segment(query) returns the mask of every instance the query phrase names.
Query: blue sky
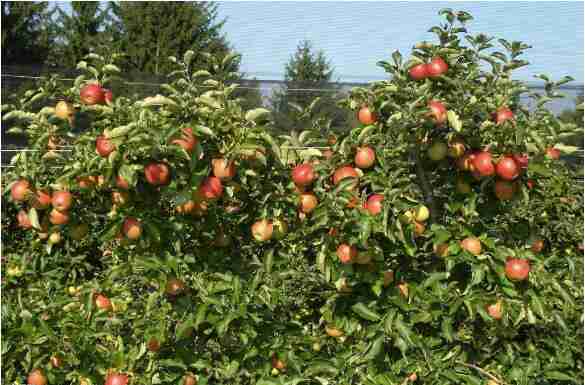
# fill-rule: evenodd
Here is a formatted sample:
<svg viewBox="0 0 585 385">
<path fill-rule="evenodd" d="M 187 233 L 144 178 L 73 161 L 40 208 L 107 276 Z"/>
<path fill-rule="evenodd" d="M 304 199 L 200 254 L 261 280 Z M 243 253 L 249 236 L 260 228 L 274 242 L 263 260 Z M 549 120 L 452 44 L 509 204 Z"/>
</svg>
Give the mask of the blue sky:
<svg viewBox="0 0 585 385">
<path fill-rule="evenodd" d="M 426 31 L 439 22 L 438 10 L 445 7 L 471 12 L 475 19 L 468 25 L 468 30 L 473 33 L 482 32 L 509 40 L 520 40 L 533 46 L 523 57 L 532 64 L 517 71 L 516 78 L 531 81 L 534 74 L 545 73 L 557 78 L 567 75 L 574 77 L 577 83 L 583 83 L 584 59 L 583 17 L 584 13 L 583 2 L 561 2 L 539 1 L 524 2 L 510 1 L 454 2 L 436 1 L 428 2 L 304 1 L 289 2 L 277 1 L 219 1 L 219 16 L 227 19 L 224 30 L 232 46 L 243 55 L 242 68 L 249 76 L 261 79 L 282 79 L 284 65 L 292 54 L 301 39 L 310 39 L 316 48 L 323 49 L 335 68 L 336 78 L 343 81 L 370 81 L 385 78 L 383 70 L 376 66 L 376 61 L 388 59 L 396 48 L 406 57 L 416 41 L 435 39 L 434 35 Z"/>
<path fill-rule="evenodd" d="M 282 77 L 284 64 L 293 52 L 299 40 L 309 38 L 317 48 L 323 49 L 334 65 L 337 77 L 344 81 L 370 81 L 386 77 L 384 71 L 376 66 L 376 61 L 388 59 L 393 50 L 398 49 L 406 57 L 415 42 L 435 38 L 427 29 L 439 22 L 438 10 L 445 7 L 471 12 L 474 18 L 467 28 L 472 33 L 482 32 L 509 40 L 519 40 L 532 45 L 524 57 L 531 65 L 517 71 L 517 79 L 532 80 L 534 74 L 546 73 L 557 79 L 565 75 L 573 76 L 578 83 L 583 83 L 583 44 L 583 2 L 446 2 L 442 1 L 426 2 L 377 2 L 307 1 L 287 2 L 265 1 L 246 2 L 224 1 L 219 4 L 219 16 L 227 18 L 225 29 L 228 39 L 243 56 L 243 70 L 251 76 L 261 79 L 277 79 Z"/>
</svg>

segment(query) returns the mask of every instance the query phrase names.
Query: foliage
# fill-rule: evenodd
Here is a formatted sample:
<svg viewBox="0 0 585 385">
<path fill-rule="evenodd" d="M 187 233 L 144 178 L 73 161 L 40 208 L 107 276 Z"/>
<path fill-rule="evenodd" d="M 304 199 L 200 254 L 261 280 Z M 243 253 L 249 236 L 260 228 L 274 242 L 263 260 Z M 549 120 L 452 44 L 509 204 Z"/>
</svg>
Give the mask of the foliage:
<svg viewBox="0 0 585 385">
<path fill-rule="evenodd" d="M 26 64 L 42 62 L 47 58 L 53 41 L 54 33 L 52 29 L 51 20 L 53 12 L 48 10 L 49 2 L 27 2 L 3 1 L 1 5 L 2 11 L 2 60 L 4 63 L 19 64 Z"/>
<path fill-rule="evenodd" d="M 366 384 L 370 385 L 423 384 L 583 384 L 583 356 L 583 195 L 563 162 L 543 156 L 552 144 L 567 154 L 576 149 L 560 143 L 576 131 L 576 125 L 561 122 L 545 106 L 565 79 L 555 82 L 545 77 L 545 94 L 532 94 L 537 108 L 531 111 L 515 103 L 528 87 L 511 77 L 513 69 L 528 64 L 519 58 L 527 45 L 467 33 L 464 24 L 472 18 L 466 12 L 440 11 L 446 22 L 432 28 L 440 43 L 419 42 L 407 61 L 397 52 L 379 64 L 391 74 L 391 79 L 353 90 L 343 104 L 354 114 L 365 104 L 376 114 L 376 123 L 356 126 L 330 143 L 322 134 L 330 129 L 331 119 L 312 117 L 314 103 L 297 110 L 307 129 L 277 139 L 268 134 L 272 124 L 266 109 L 243 110 L 233 84 L 236 54 L 221 56 L 192 51 L 171 59 L 172 71 L 162 93 L 139 101 L 122 96 L 105 105 L 83 105 L 78 92 L 88 81 L 111 87 L 120 69 L 101 56 L 91 54 L 80 67 L 88 73 L 67 90 L 51 79 L 13 105 L 3 106 L 3 121 L 18 123 L 12 130 L 26 134 L 39 152 L 20 153 L 2 182 L 3 287 L 2 316 L 3 384 L 21 383 L 34 368 L 43 368 L 51 384 L 102 384 L 109 371 L 129 374 L 131 385 L 178 384 L 186 373 L 195 373 L 199 384 Z M 489 149 L 497 160 L 503 154 L 528 153 L 529 165 L 514 182 L 517 190 L 512 200 L 498 200 L 493 192 L 496 177 L 475 178 L 456 167 L 457 159 L 430 160 L 426 151 L 437 142 L 451 143 L 457 135 L 469 150 Z M 34 209 L 35 201 L 13 202 L 10 189 L 18 178 L 27 178 L 35 189 L 72 191 L 74 199 L 69 224 L 44 226 L 49 209 Z M 319 199 L 315 211 L 299 213 L 299 188 L 291 179 L 291 168 L 301 163 L 312 164 L 316 178 L 308 189 Z M 200 189 L 216 171 L 211 160 L 220 157 L 235 161 L 237 176 L 224 182 L 220 199 L 205 198 Z M 447 73 L 416 82 L 408 77 L 410 67 L 440 56 L 450 65 Z M 172 172 L 169 185 L 155 186 L 147 183 L 144 166 L 152 162 L 165 162 Z M 510 255 L 529 261 L 531 268 L 527 281 L 510 281 L 504 267 Z M 78 109 L 73 119 L 57 119 L 53 105 L 56 95 L 66 95 Z M 356 147 L 372 146 L 376 156 L 374 167 L 354 170 Z M 271 240 L 257 242 L 250 229 L 259 219 L 271 220 L 275 230 Z M 134 242 L 125 236 L 123 222 L 129 217 L 140 219 L 143 234 Z M 341 264 L 335 252 L 342 242 L 360 250 L 353 263 Z M 437 125 L 429 114 L 429 100 L 444 102 L 448 119 Z M 371 193 L 383 194 L 382 213 L 373 215 L 361 205 Z M 116 148 L 106 158 L 95 154 L 98 134 L 110 139 Z M 478 237 L 484 250 L 476 256 L 462 249 L 460 241 L 469 236 Z M 430 209 L 430 219 L 407 220 L 405 213 L 424 204 Z M 198 138 L 191 153 L 178 144 L 188 126 Z M 347 164 L 359 175 L 334 184 L 332 174 Z M 507 104 L 515 118 L 497 125 L 492 114 Z M 124 191 L 115 182 L 120 175 L 130 184 L 126 203 L 115 198 Z M 18 228 L 17 211 L 26 210 L 33 229 Z M 109 297 L 112 309 L 100 310 L 95 303 L 97 293 Z M 501 301 L 499 321 L 485 308 Z M 73 146 L 70 154 L 56 152 L 51 143 Z M 76 241 L 80 223 L 89 225 L 89 235 Z M 457 180 L 469 181 L 470 192 L 457 192 Z M 537 252 L 531 247 L 535 239 L 544 239 L 544 250 Z M 50 356 L 60 356 L 63 366 L 51 367 Z M 176 278 L 184 284 L 184 290 L 169 288 Z M 438 245 L 447 245 L 446 254 L 437 251 Z M 329 156 L 318 148 L 332 146 Z M 188 201 L 194 208 L 186 215 Z"/>
</svg>

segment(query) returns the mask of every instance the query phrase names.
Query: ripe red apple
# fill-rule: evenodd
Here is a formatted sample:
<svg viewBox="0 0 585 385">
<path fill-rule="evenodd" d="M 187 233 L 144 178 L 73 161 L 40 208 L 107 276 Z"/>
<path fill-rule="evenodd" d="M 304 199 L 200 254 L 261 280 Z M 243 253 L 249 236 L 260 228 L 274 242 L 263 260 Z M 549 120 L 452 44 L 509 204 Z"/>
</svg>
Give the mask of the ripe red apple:
<svg viewBox="0 0 585 385">
<path fill-rule="evenodd" d="M 52 199 L 51 195 L 45 190 L 37 190 L 35 194 L 34 201 L 33 199 L 32 205 L 35 209 L 40 210 L 48 208 L 51 205 Z"/>
<path fill-rule="evenodd" d="M 205 200 L 213 200 L 217 199 L 221 197 L 223 193 L 223 186 L 220 179 L 217 177 L 208 177 L 203 181 L 199 187 L 198 191 L 201 198 Z"/>
<path fill-rule="evenodd" d="M 520 168 L 518 164 L 513 157 L 505 156 L 500 159 L 496 165 L 496 174 L 502 179 L 510 181 L 515 179 L 519 176 Z"/>
<path fill-rule="evenodd" d="M 492 160 L 492 156 L 490 152 L 486 151 L 483 151 L 476 153 L 472 161 L 473 166 L 474 170 L 478 172 L 482 177 L 493 175 L 495 172 L 495 168 Z"/>
<path fill-rule="evenodd" d="M 228 181 L 232 179 L 236 174 L 236 170 L 234 162 L 223 158 L 217 158 L 212 160 L 212 164 L 213 172 L 214 176 L 218 178 L 222 181 Z"/>
<path fill-rule="evenodd" d="M 423 63 L 424 64 L 419 64 L 414 66 L 409 70 L 409 74 L 412 79 L 415 80 L 420 80 L 424 79 L 429 76 L 428 69 L 428 65 Z"/>
<path fill-rule="evenodd" d="M 354 258 L 355 260 L 358 254 L 358 251 L 356 247 L 352 245 L 351 246 L 347 244 L 343 243 L 338 246 L 336 253 L 341 263 L 345 264 L 349 264 L 353 262 Z"/>
<path fill-rule="evenodd" d="M 416 237 L 423 235 L 426 230 L 426 226 L 422 223 L 415 221 L 414 224 L 414 233 Z"/>
<path fill-rule="evenodd" d="M 530 263 L 527 259 L 513 258 L 509 257 L 506 262 L 505 269 L 506 277 L 513 281 L 523 281 L 527 279 L 529 275 L 530 271 Z"/>
<path fill-rule="evenodd" d="M 80 176 L 82 177 L 77 177 L 77 181 L 80 189 L 88 189 L 94 186 L 95 183 L 94 182 L 92 178 L 87 176 Z"/>
<path fill-rule="evenodd" d="M 315 178 L 314 170 L 312 165 L 308 163 L 304 163 L 297 166 L 292 170 L 292 179 L 296 186 L 307 186 L 311 184 Z"/>
<path fill-rule="evenodd" d="M 372 167 L 375 162 L 376 156 L 374 149 L 370 147 L 366 146 L 367 147 L 361 147 L 357 148 L 354 161 L 357 167 L 362 169 L 366 169 Z"/>
<path fill-rule="evenodd" d="M 490 316 L 491 317 L 496 320 L 500 320 L 502 317 L 502 301 L 500 300 L 495 303 L 496 304 L 491 304 L 486 307 L 487 312 Z"/>
<path fill-rule="evenodd" d="M 253 236 L 256 241 L 262 242 L 267 241 L 271 239 L 273 234 L 273 226 L 272 222 L 266 219 L 263 219 L 256 222 L 252 225 L 251 230 Z"/>
<path fill-rule="evenodd" d="M 56 225 L 63 225 L 68 223 L 70 219 L 68 212 L 64 211 L 60 211 L 56 209 L 52 209 L 49 215 L 49 220 L 51 224 Z"/>
<path fill-rule="evenodd" d="M 560 157 L 561 153 L 559 149 L 552 147 L 546 149 L 546 156 L 550 159 L 554 160 L 558 160 Z"/>
<path fill-rule="evenodd" d="M 501 180 L 497 180 L 494 187 L 494 191 L 497 198 L 501 200 L 511 200 L 516 192 L 516 185 L 509 181 Z"/>
<path fill-rule="evenodd" d="M 103 135 L 99 135 L 96 139 L 96 152 L 102 157 L 108 157 L 116 148 L 112 141 L 111 141 Z"/>
<path fill-rule="evenodd" d="M 518 165 L 521 169 L 526 169 L 528 166 L 529 159 L 527 154 L 513 154 L 512 156 Z"/>
<path fill-rule="evenodd" d="M 141 237 L 142 231 L 142 227 L 141 222 L 137 219 L 132 217 L 128 217 L 123 221 L 122 232 L 128 239 L 135 240 Z"/>
<path fill-rule="evenodd" d="M 24 179 L 20 179 L 11 186 L 11 196 L 12 200 L 17 201 L 23 201 L 27 199 L 27 197 L 31 192 L 30 187 L 30 183 Z"/>
<path fill-rule="evenodd" d="M 99 309 L 106 311 L 111 311 L 113 308 L 112 304 L 110 300 L 107 296 L 98 293 L 94 295 L 94 300 L 95 306 Z"/>
<path fill-rule="evenodd" d="M 53 193 L 52 197 L 51 202 L 53 206 L 56 210 L 64 212 L 71 208 L 73 202 L 71 193 L 67 191 L 58 191 Z"/>
<path fill-rule="evenodd" d="M 116 187 L 123 190 L 128 190 L 130 186 L 129 187 L 129 182 L 121 176 L 117 174 L 116 179 Z"/>
<path fill-rule="evenodd" d="M 463 239 L 460 244 L 462 249 L 463 249 L 467 251 L 476 256 L 482 253 L 482 248 L 480 240 L 476 238 L 472 237 L 468 237 L 468 238 Z"/>
<path fill-rule="evenodd" d="M 117 373 L 110 373 L 106 378 L 104 385 L 127 385 L 129 380 L 128 376 L 123 374 Z"/>
<path fill-rule="evenodd" d="M 440 76 L 447 72 L 448 68 L 448 66 L 446 62 L 440 57 L 436 57 L 431 60 L 431 61 L 427 66 L 428 77 L 435 78 Z"/>
<path fill-rule="evenodd" d="M 507 107 L 503 106 L 498 109 L 496 113 L 496 124 L 501 124 L 506 121 L 509 120 L 513 120 L 514 118 L 514 113 Z"/>
<path fill-rule="evenodd" d="M 316 196 L 312 193 L 304 193 L 300 195 L 299 201 L 299 205 L 300 211 L 306 214 L 310 213 L 311 212 L 316 208 L 318 204 L 318 200 Z"/>
<path fill-rule="evenodd" d="M 179 279 L 175 278 L 170 278 L 167 282 L 165 289 L 165 293 L 169 295 L 175 296 L 181 294 L 185 289 L 185 285 L 183 281 Z"/>
<path fill-rule="evenodd" d="M 24 210 L 20 210 L 17 215 L 18 226 L 24 229 L 28 229 L 32 228 L 32 224 L 28 216 L 28 213 Z"/>
<path fill-rule="evenodd" d="M 152 162 L 145 166 L 144 171 L 146 179 L 148 183 L 155 186 L 166 185 L 170 183 L 170 171 L 168 165 L 165 163 Z"/>
<path fill-rule="evenodd" d="M 333 177 L 333 181 L 335 185 L 338 185 L 343 179 L 350 178 L 359 178 L 359 174 L 357 172 L 354 167 L 348 166 L 342 166 L 335 171 Z M 358 182 L 356 180 L 356 183 L 351 185 L 348 189 L 348 190 L 352 189 L 356 186 Z"/>
<path fill-rule="evenodd" d="M 376 215 L 382 212 L 383 208 L 383 204 L 384 196 L 381 194 L 373 194 L 368 197 L 368 198 L 364 205 L 364 208 L 369 211 L 371 215 Z"/>
<path fill-rule="evenodd" d="M 361 124 L 366 125 L 370 125 L 376 122 L 377 118 L 375 114 L 371 111 L 369 107 L 365 106 L 363 106 L 358 112 L 358 119 Z"/>
<path fill-rule="evenodd" d="M 112 103 L 113 99 L 113 94 L 111 90 L 109 89 L 103 89 L 104 95 L 104 101 L 109 105 Z"/>
<path fill-rule="evenodd" d="M 42 369 L 34 369 L 34 370 L 30 372 L 27 378 L 27 385 L 47 385 L 48 382 L 46 377 L 43 372 Z"/>
<path fill-rule="evenodd" d="M 437 125 L 440 125 L 446 122 L 447 118 L 447 111 L 445 106 L 442 102 L 434 100 L 432 100 L 428 103 L 428 107 L 431 111 L 430 114 L 434 121 Z"/>
<path fill-rule="evenodd" d="M 80 93 L 80 98 L 82 103 L 88 105 L 92 105 L 101 104 L 105 102 L 105 96 L 104 91 L 99 84 L 89 84 L 81 88 Z"/>
<path fill-rule="evenodd" d="M 533 241 L 531 247 L 531 251 L 534 253 L 539 253 L 543 250 L 544 246 L 544 240 L 541 239 L 537 239 Z"/>
</svg>

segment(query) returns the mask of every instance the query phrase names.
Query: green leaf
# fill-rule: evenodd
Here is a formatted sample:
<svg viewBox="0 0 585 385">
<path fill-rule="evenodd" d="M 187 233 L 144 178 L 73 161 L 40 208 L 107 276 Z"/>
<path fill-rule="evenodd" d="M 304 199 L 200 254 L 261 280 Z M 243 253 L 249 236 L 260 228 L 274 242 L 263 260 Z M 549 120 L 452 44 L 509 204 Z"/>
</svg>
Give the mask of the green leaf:
<svg viewBox="0 0 585 385">
<path fill-rule="evenodd" d="M 573 377 L 567 374 L 557 371 L 549 371 L 544 373 L 546 378 L 554 380 L 565 381 L 577 382 L 577 380 Z"/>
<path fill-rule="evenodd" d="M 380 315 L 377 313 L 369 309 L 366 305 L 361 302 L 358 302 L 352 306 L 352 310 L 357 314 L 364 319 L 371 321 L 377 321 L 380 319 Z"/>
<path fill-rule="evenodd" d="M 461 132 L 462 128 L 462 123 L 457 113 L 451 110 L 448 110 L 447 115 L 448 120 L 450 127 L 451 127 L 457 132 Z"/>
<path fill-rule="evenodd" d="M 266 273 L 270 274 L 272 271 L 273 262 L 274 258 L 274 249 L 268 249 L 270 250 L 266 250 L 264 257 L 264 268 L 266 272 Z"/>
<path fill-rule="evenodd" d="M 31 208 L 28 213 L 28 217 L 33 227 L 38 230 L 41 230 L 41 226 L 40 225 L 37 211 L 35 208 Z"/>
<path fill-rule="evenodd" d="M 270 111 L 264 108 L 258 108 L 247 111 L 245 115 L 245 119 L 251 122 L 257 122 L 260 118 L 264 118 L 270 115 Z"/>
</svg>

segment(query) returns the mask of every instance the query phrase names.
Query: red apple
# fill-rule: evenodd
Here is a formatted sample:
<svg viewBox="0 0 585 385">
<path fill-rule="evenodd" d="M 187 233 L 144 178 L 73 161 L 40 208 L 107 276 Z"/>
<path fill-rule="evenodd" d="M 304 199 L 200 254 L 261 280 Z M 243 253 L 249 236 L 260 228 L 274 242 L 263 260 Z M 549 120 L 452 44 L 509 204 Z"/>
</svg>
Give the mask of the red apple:
<svg viewBox="0 0 585 385">
<path fill-rule="evenodd" d="M 514 118 L 514 113 L 507 107 L 503 106 L 498 109 L 496 113 L 496 124 L 501 124 L 506 121 L 509 120 L 513 120 Z"/>
<path fill-rule="evenodd" d="M 546 155 L 549 159 L 558 160 L 560 157 L 561 153 L 559 149 L 552 147 L 546 149 Z"/>
<path fill-rule="evenodd" d="M 468 238 L 463 239 L 460 244 L 462 249 L 463 249 L 465 250 L 476 256 L 482 253 L 482 248 L 480 240 L 476 238 L 472 237 L 468 237 Z"/>
<path fill-rule="evenodd" d="M 354 167 L 348 166 L 342 166 L 336 170 L 333 176 L 333 181 L 335 185 L 338 185 L 343 179 L 350 178 L 359 178 L 359 174 L 357 172 Z M 357 180 L 356 183 L 350 186 L 348 189 L 353 189 L 356 185 L 357 187 Z"/>
<path fill-rule="evenodd" d="M 101 135 L 96 138 L 96 152 L 102 157 L 108 157 L 116 148 L 114 144 L 107 138 L 103 135 Z"/>
<path fill-rule="evenodd" d="M 251 230 L 253 236 L 256 241 L 262 242 L 267 241 L 271 239 L 273 234 L 273 226 L 272 222 L 266 219 L 264 219 L 256 222 L 252 225 Z"/>
<path fill-rule="evenodd" d="M 32 224 L 28 216 L 28 213 L 24 210 L 20 210 L 17 215 L 18 226 L 24 229 L 28 229 L 32 228 Z"/>
<path fill-rule="evenodd" d="M 182 134 L 181 138 L 174 139 L 171 143 L 177 145 L 181 147 L 186 151 L 190 153 L 192 152 L 194 148 L 197 143 L 197 138 L 193 134 L 192 128 L 188 127 L 182 130 Z"/>
<path fill-rule="evenodd" d="M 308 163 L 304 163 L 297 166 L 293 169 L 292 174 L 292 179 L 296 186 L 307 186 L 311 184 L 315 178 L 314 170 L 312 165 Z"/>
<path fill-rule="evenodd" d="M 527 154 L 513 154 L 512 156 L 518 165 L 521 169 L 526 169 L 528 166 L 529 159 Z"/>
<path fill-rule="evenodd" d="M 318 204 L 318 200 L 316 196 L 312 193 L 304 193 L 300 195 L 299 204 L 300 211 L 306 214 L 310 213 L 311 212 L 316 208 Z"/>
<path fill-rule="evenodd" d="M 358 119 L 361 124 L 366 125 L 370 125 L 376 122 L 377 118 L 375 114 L 371 111 L 369 107 L 365 106 L 363 106 L 358 112 Z"/>
<path fill-rule="evenodd" d="M 22 201 L 26 200 L 28 195 L 31 193 L 30 184 L 26 179 L 20 179 L 11 186 L 11 196 L 12 200 L 17 201 Z"/>
<path fill-rule="evenodd" d="M 110 373 L 106 378 L 104 385 L 127 385 L 129 380 L 127 375 L 122 374 L 118 373 Z"/>
<path fill-rule="evenodd" d="M 494 191 L 497 198 L 501 200 L 511 200 L 516 192 L 516 185 L 509 181 L 501 180 L 497 180 L 494 187 Z"/>
<path fill-rule="evenodd" d="M 202 183 L 199 187 L 198 191 L 201 198 L 205 200 L 213 200 L 217 199 L 221 197 L 223 193 L 223 186 L 220 179 L 217 177 L 207 177 Z"/>
<path fill-rule="evenodd" d="M 129 183 L 128 181 L 121 176 L 117 174 L 116 179 L 116 187 L 123 190 L 127 190 L 130 188 Z"/>
<path fill-rule="evenodd" d="M 56 225 L 63 225 L 68 223 L 70 219 L 69 216 L 68 212 L 64 211 L 59 211 L 56 209 L 52 209 L 49 215 L 49 220 L 51 224 Z"/>
<path fill-rule="evenodd" d="M 145 166 L 144 171 L 147 182 L 152 185 L 158 186 L 162 185 L 166 185 L 170 183 L 170 171 L 168 165 L 163 163 L 152 162 Z"/>
<path fill-rule="evenodd" d="M 228 181 L 232 179 L 236 174 L 236 170 L 234 162 L 223 158 L 217 158 L 212 160 L 212 164 L 213 172 L 214 176 L 218 178 L 222 181 Z"/>
<path fill-rule="evenodd" d="M 446 62 L 440 57 L 436 57 L 431 60 L 431 61 L 427 66 L 427 68 L 428 76 L 432 78 L 436 78 L 442 75 L 447 72 L 448 68 L 448 66 Z"/>
<path fill-rule="evenodd" d="M 157 338 L 153 337 L 151 337 L 147 342 L 147 349 L 151 352 L 157 352 L 159 351 L 161 346 L 160 343 Z"/>
<path fill-rule="evenodd" d="M 529 179 L 528 181 L 527 179 L 526 185 L 528 189 L 530 189 L 534 188 L 535 184 L 535 181 L 531 179 Z"/>
<path fill-rule="evenodd" d="M 531 270 L 529 261 L 525 259 L 515 258 L 509 257 L 506 262 L 505 269 L 506 277 L 513 281 L 523 281 L 527 279 Z"/>
<path fill-rule="evenodd" d="M 422 63 L 424 64 L 419 64 L 414 66 L 409 70 L 409 74 L 412 79 L 415 80 L 420 80 L 424 79 L 429 76 L 427 67 L 428 68 L 427 64 Z"/>
<path fill-rule="evenodd" d="M 175 278 L 170 278 L 167 282 L 165 289 L 165 293 L 169 295 L 175 296 L 181 294 L 185 289 L 185 285 L 183 281 L 179 279 Z"/>
<path fill-rule="evenodd" d="M 347 244 L 343 243 L 338 246 L 336 253 L 341 263 L 346 264 L 352 263 L 352 261 L 356 258 L 358 254 L 358 250 L 355 246 L 351 246 Z"/>
<path fill-rule="evenodd" d="M 356 151 L 354 162 L 355 162 L 356 166 L 362 169 L 366 169 L 372 167 L 375 162 L 376 156 L 375 151 L 370 147 L 359 147 Z"/>
<path fill-rule="evenodd" d="M 446 122 L 447 118 L 447 111 L 445 106 L 442 102 L 434 100 L 431 100 L 428 104 L 428 108 L 431 110 L 430 115 L 433 119 L 436 124 L 440 125 Z"/>
<path fill-rule="evenodd" d="M 502 179 L 510 181 L 515 179 L 519 176 L 520 168 L 518 164 L 513 157 L 505 156 L 500 159 L 496 165 L 496 174 Z"/>
<path fill-rule="evenodd" d="M 132 217 L 128 217 L 123 221 L 122 231 L 127 238 L 131 240 L 135 240 L 141 237 L 142 231 L 142 227 L 141 222 L 137 219 Z"/>
<path fill-rule="evenodd" d="M 183 381 L 181 385 L 197 385 L 197 379 L 194 375 L 190 374 L 186 374 L 183 378 Z"/>
<path fill-rule="evenodd" d="M 111 311 L 113 308 L 112 304 L 109 298 L 106 296 L 102 294 L 95 294 L 94 296 L 94 300 L 95 306 L 99 309 L 107 311 Z"/>
<path fill-rule="evenodd" d="M 493 175 L 495 172 L 495 168 L 492 160 L 492 156 L 490 152 L 486 151 L 483 151 L 476 153 L 472 161 L 473 166 L 474 170 L 478 172 L 482 177 Z"/>
<path fill-rule="evenodd" d="M 30 372 L 27 378 L 27 385 L 47 385 L 48 382 L 46 377 L 41 369 L 34 369 L 34 370 Z"/>
<path fill-rule="evenodd" d="M 364 205 L 364 208 L 368 210 L 372 215 L 376 215 L 382 212 L 383 208 L 383 204 L 384 196 L 381 194 L 373 194 L 368 197 L 368 198 Z"/>
<path fill-rule="evenodd" d="M 66 211 L 71 207 L 73 202 L 71 193 L 67 191 L 58 191 L 54 192 L 52 197 L 51 202 L 54 208 L 59 211 Z"/>
<path fill-rule="evenodd" d="M 103 89 L 104 94 L 104 98 L 105 102 L 109 105 L 112 103 L 113 99 L 113 94 L 111 90 L 109 89 Z"/>
<path fill-rule="evenodd" d="M 37 190 L 35 194 L 34 201 L 33 199 L 32 205 L 35 209 L 39 210 L 48 208 L 51 205 L 52 199 L 51 195 L 45 190 Z"/>
<path fill-rule="evenodd" d="M 80 93 L 80 98 L 82 103 L 88 105 L 102 104 L 105 100 L 105 94 L 103 88 L 98 84 L 89 84 L 81 88 Z"/>
<path fill-rule="evenodd" d="M 486 307 L 487 312 L 490 316 L 491 317 L 496 320 L 500 320 L 502 317 L 502 301 L 498 300 L 495 304 L 491 304 Z"/>
</svg>

